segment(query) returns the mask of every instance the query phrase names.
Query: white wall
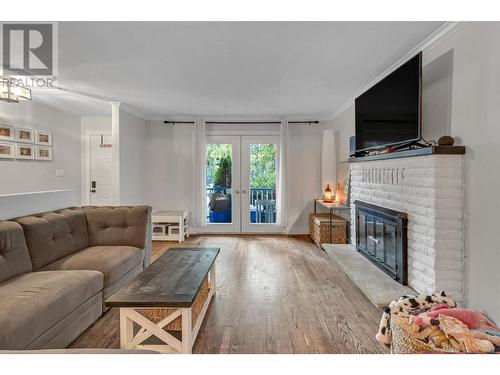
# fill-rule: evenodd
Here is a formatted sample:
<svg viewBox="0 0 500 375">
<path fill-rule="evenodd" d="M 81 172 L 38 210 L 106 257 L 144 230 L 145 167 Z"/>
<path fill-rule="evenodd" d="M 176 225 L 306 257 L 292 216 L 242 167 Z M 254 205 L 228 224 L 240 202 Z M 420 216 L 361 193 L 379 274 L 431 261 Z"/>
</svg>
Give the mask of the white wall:
<svg viewBox="0 0 500 375">
<path fill-rule="evenodd" d="M 174 126 L 160 122 L 147 122 L 146 142 L 148 146 L 146 152 L 146 164 L 148 164 L 146 180 L 146 202 L 157 210 L 185 210 L 194 211 L 194 166 L 195 136 L 194 125 L 188 124 L 178 124 Z"/>
<path fill-rule="evenodd" d="M 146 191 L 148 182 L 145 178 L 147 173 L 146 170 L 151 167 L 146 163 L 145 153 L 148 146 L 146 146 L 146 138 L 147 130 L 145 121 L 136 117 L 120 108 L 119 117 L 119 179 L 120 183 L 119 194 L 119 203 L 122 205 L 141 205 L 146 203 Z M 113 145 L 115 148 L 115 141 Z"/>
<path fill-rule="evenodd" d="M 194 211 L 194 175 L 195 139 L 194 126 L 189 124 L 166 125 L 161 122 L 147 122 L 147 136 L 146 164 L 151 165 L 147 169 L 147 194 L 146 201 L 155 209 L 182 209 Z M 312 199 L 321 195 L 320 168 L 322 127 L 291 124 L 290 129 L 289 153 L 288 210 L 288 233 L 299 234 L 308 233 L 308 215 L 313 210 Z M 226 127 L 217 125 L 217 130 L 235 132 L 239 129 L 243 132 L 263 129 L 270 130 L 264 125 L 247 125 Z M 215 127 L 208 125 L 207 130 L 215 130 Z"/>
<path fill-rule="evenodd" d="M 500 147 L 500 92 L 498 88 L 500 81 L 500 51 L 497 46 L 500 39 L 500 23 L 475 22 L 468 25 L 424 55 L 423 135 L 434 138 L 449 132 L 460 143 L 467 147 L 464 163 L 465 207 L 465 283 L 464 288 L 466 305 L 487 314 L 498 323 L 500 319 L 500 273 L 498 269 L 500 257 L 496 224 L 500 206 L 500 175 L 498 165 L 498 151 Z M 344 160 L 348 157 L 348 137 L 354 134 L 354 106 L 351 107 L 331 121 L 331 126 L 339 133 L 339 161 Z"/>
<path fill-rule="evenodd" d="M 500 262 L 500 250 L 498 238 L 497 218 L 500 211 L 500 174 L 498 165 L 500 144 L 500 92 L 498 88 L 500 83 L 500 51 L 498 47 L 500 39 L 500 23 L 474 22 L 430 52 L 425 58 L 424 62 L 429 63 L 450 52 L 453 54 L 453 74 L 451 104 L 451 135 L 459 139 L 459 142 L 468 148 L 464 159 L 465 175 L 465 280 L 466 303 L 472 307 L 487 313 L 500 324 L 500 273 L 498 269 Z"/>
<path fill-rule="evenodd" d="M 53 136 L 53 161 L 0 160 L 0 195 L 17 194 L 32 192 L 52 191 L 57 190 L 61 192 L 47 193 L 47 201 L 43 203 L 44 194 L 16 196 L 8 196 L 0 197 L 0 218 L 5 218 L 80 204 L 80 118 L 35 102 L 26 102 L 15 104 L 0 102 L 0 122 L 6 124 L 18 127 L 25 127 L 49 131 Z M 63 169 L 65 175 L 61 177 L 56 177 L 56 169 Z M 11 204 L 15 199 L 16 205 Z M 8 212 L 6 206 L 10 207 Z"/>
<path fill-rule="evenodd" d="M 321 178 L 321 151 L 323 126 L 310 126 L 302 124 L 290 124 L 289 127 L 288 174 L 288 233 L 293 234 L 305 234 L 309 233 L 309 214 L 314 210 L 313 201 L 314 198 L 318 198 L 322 195 Z"/>
<path fill-rule="evenodd" d="M 86 171 L 87 153 L 86 145 L 87 139 L 87 132 L 92 131 L 111 131 L 111 116 L 82 116 L 81 119 L 81 200 L 82 204 L 85 204 L 86 198 L 86 191 L 88 191 Z"/>
</svg>

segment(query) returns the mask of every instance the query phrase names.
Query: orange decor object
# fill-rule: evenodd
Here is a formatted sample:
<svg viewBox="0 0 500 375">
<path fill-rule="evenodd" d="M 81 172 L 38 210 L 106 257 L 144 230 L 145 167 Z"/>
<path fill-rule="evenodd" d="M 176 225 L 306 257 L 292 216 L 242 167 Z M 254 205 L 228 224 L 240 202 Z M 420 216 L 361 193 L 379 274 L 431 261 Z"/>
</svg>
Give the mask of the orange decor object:
<svg viewBox="0 0 500 375">
<path fill-rule="evenodd" d="M 324 192 L 324 197 L 323 201 L 327 203 L 332 203 L 333 201 L 332 193 L 333 194 L 331 189 L 330 184 L 327 184 L 327 185 Z"/>
</svg>

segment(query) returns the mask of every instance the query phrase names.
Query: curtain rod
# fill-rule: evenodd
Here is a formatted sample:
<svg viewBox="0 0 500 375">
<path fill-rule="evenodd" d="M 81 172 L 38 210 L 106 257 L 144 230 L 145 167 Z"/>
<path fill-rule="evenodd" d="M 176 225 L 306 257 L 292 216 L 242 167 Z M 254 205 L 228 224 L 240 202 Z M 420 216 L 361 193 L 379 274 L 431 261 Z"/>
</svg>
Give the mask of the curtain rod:
<svg viewBox="0 0 500 375">
<path fill-rule="evenodd" d="M 281 122 L 273 121 L 207 121 L 206 124 L 281 124 Z M 319 124 L 319 121 L 315 120 L 313 121 L 288 121 L 289 124 L 306 124 L 310 125 L 315 124 Z M 164 124 L 193 124 L 196 122 L 192 121 L 164 121 Z"/>
</svg>

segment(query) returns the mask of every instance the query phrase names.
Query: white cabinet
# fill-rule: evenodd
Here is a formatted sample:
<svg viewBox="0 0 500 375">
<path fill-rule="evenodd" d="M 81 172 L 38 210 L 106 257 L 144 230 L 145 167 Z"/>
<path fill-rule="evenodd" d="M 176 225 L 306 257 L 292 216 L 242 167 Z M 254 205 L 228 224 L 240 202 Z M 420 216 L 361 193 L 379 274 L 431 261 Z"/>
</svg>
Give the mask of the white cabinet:
<svg viewBox="0 0 500 375">
<path fill-rule="evenodd" d="M 176 241 L 183 242 L 189 235 L 189 226 L 188 221 L 189 215 L 189 211 L 154 211 L 152 215 L 152 241 Z"/>
</svg>

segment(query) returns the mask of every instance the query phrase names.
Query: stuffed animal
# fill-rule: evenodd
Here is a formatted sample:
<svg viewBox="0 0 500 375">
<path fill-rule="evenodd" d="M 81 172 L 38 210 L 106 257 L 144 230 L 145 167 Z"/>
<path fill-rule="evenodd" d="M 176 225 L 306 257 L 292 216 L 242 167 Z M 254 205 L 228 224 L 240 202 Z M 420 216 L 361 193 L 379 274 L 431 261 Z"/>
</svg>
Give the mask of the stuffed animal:
<svg viewBox="0 0 500 375">
<path fill-rule="evenodd" d="M 471 335 L 475 338 L 486 340 L 490 341 L 493 344 L 498 347 L 500 347 L 500 336 L 492 335 L 480 330 L 473 330 L 472 332 L 471 330 Z M 487 331 L 490 332 L 492 331 Z"/>
<path fill-rule="evenodd" d="M 437 319 L 441 315 L 450 316 L 456 318 L 466 325 L 470 329 L 486 329 L 495 331 L 499 330 L 483 315 L 476 311 L 459 308 L 451 308 L 445 305 L 439 305 L 432 307 L 430 311 L 419 314 L 416 318 L 415 321 L 419 326 L 424 327 L 431 325 L 431 321 Z"/>
<path fill-rule="evenodd" d="M 439 326 L 448 337 L 451 336 L 459 342 L 465 347 L 465 351 L 471 353 L 483 353 L 494 352 L 495 348 L 494 344 L 488 340 L 477 338 L 473 336 L 467 325 L 454 317 L 441 314 L 438 316 Z"/>
<path fill-rule="evenodd" d="M 390 331 L 390 323 L 391 315 L 395 314 L 402 315 L 409 315 L 409 312 L 416 309 L 427 309 L 437 305 L 446 305 L 450 307 L 456 307 L 456 303 L 452 298 L 447 296 L 445 292 L 442 291 L 436 294 L 428 295 L 411 296 L 405 295 L 398 299 L 393 301 L 384 309 L 380 324 L 378 333 L 376 335 L 376 340 L 383 344 L 389 345 L 391 341 Z"/>
</svg>

